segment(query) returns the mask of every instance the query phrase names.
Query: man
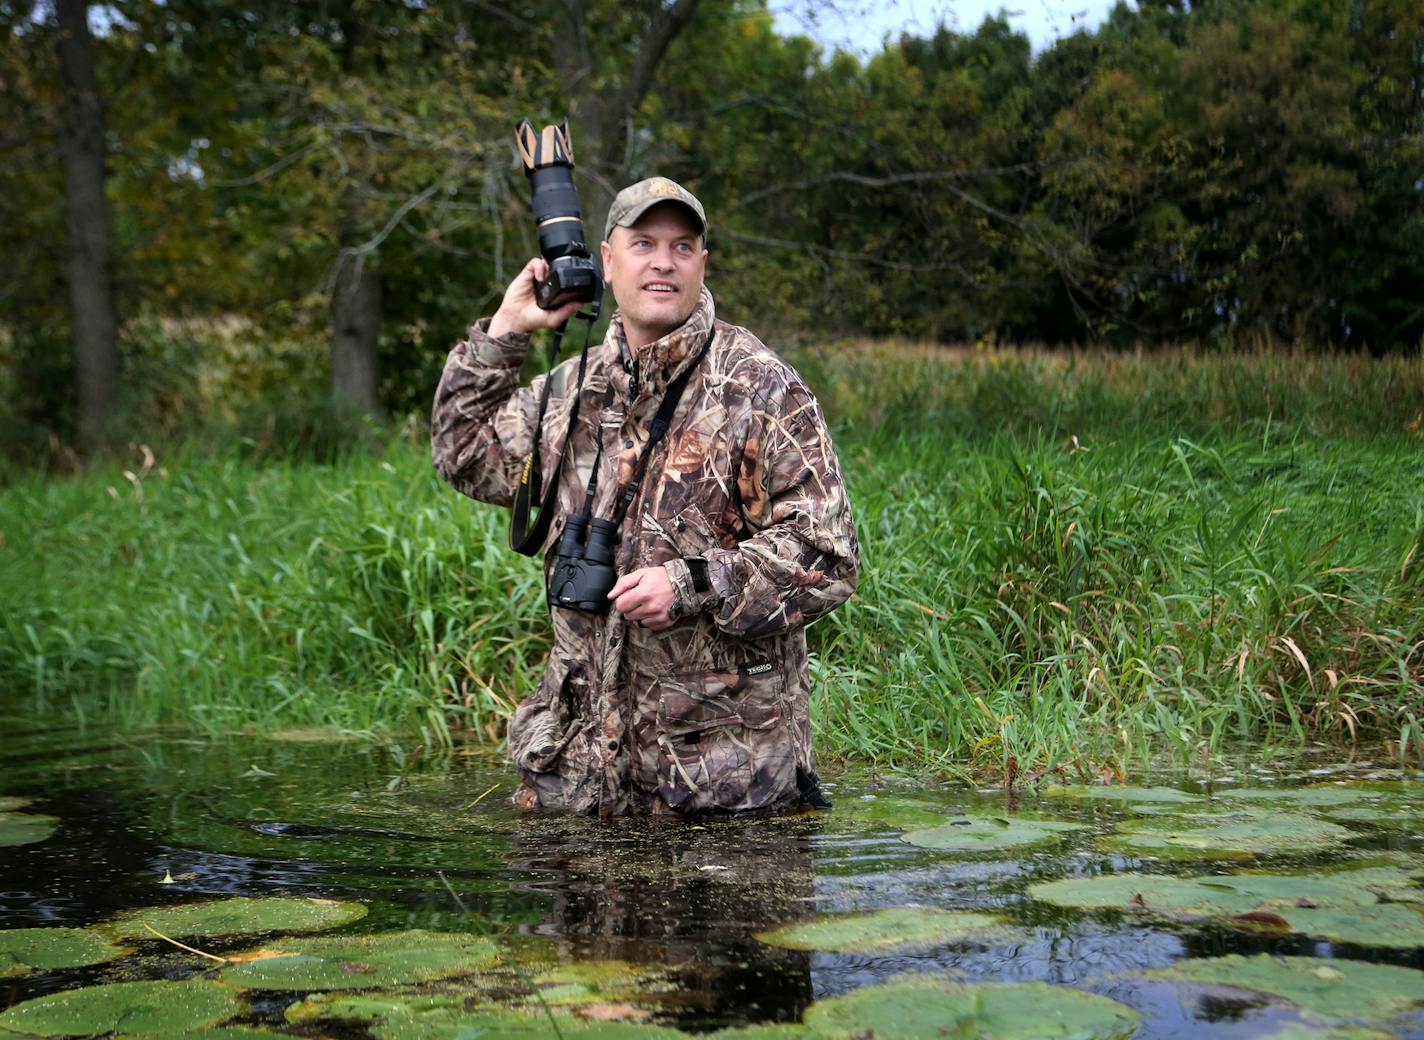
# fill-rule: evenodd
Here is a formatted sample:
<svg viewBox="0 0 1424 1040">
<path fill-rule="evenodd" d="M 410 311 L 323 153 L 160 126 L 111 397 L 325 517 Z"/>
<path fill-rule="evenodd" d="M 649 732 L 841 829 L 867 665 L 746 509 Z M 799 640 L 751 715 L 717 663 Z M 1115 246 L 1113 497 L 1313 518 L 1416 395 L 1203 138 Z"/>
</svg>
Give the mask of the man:
<svg viewBox="0 0 1424 1040">
<path fill-rule="evenodd" d="M 611 518 L 636 473 L 668 385 L 691 370 L 664 439 L 649 452 L 645 476 L 621 526 L 609 611 L 552 610 L 555 648 L 537 691 L 520 704 L 510 725 L 509 748 L 522 776 L 516 805 L 602 815 L 765 811 L 825 803 L 818 788 L 810 743 L 805 625 L 849 598 L 858 576 L 858 550 L 844 483 L 818 404 L 794 370 L 746 330 L 715 319 L 713 298 L 704 286 L 706 217 L 694 195 L 667 178 L 651 178 L 620 191 L 610 211 L 601 250 L 604 274 L 618 305 L 602 345 L 590 352 L 581 390 L 574 358 L 520 390 L 517 377 L 533 331 L 556 326 L 577 312 L 577 302 L 546 312 L 534 303 L 533 286 L 548 268 L 536 257 L 512 281 L 495 316 L 476 324 L 450 354 L 436 396 L 432 424 L 435 468 L 458 491 L 484 501 L 508 505 L 531 450 L 544 379 L 553 380 L 538 442 L 542 472 L 558 482 L 557 518 L 545 544 L 546 580 L 554 564 L 564 523 L 593 491 L 592 517 Z M 563 466 L 558 465 L 575 396 L 580 402 Z"/>
</svg>

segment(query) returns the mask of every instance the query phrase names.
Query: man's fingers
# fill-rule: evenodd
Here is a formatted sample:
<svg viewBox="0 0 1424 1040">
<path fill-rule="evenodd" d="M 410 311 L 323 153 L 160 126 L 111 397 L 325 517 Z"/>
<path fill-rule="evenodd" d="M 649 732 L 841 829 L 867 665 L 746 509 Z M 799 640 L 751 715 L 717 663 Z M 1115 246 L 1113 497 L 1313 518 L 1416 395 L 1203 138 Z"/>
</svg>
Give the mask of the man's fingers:
<svg viewBox="0 0 1424 1040">
<path fill-rule="evenodd" d="M 616 600 L 625 592 L 639 583 L 641 571 L 637 571 L 620 576 L 608 594 L 609 600 Z"/>
</svg>

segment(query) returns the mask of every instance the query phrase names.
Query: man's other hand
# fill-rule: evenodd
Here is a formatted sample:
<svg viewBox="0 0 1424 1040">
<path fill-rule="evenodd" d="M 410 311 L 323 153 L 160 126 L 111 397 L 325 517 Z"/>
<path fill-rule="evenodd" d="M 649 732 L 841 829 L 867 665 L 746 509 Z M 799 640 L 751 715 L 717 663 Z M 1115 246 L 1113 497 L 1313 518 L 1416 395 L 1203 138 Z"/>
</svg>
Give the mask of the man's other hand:
<svg viewBox="0 0 1424 1040">
<path fill-rule="evenodd" d="M 553 310 L 544 310 L 535 302 L 534 285 L 548 274 L 549 264 L 541 257 L 535 257 L 529 261 L 508 286 L 500 306 L 490 322 L 487 332 L 492 337 L 498 337 L 511 332 L 530 333 L 542 328 L 553 328 L 572 318 L 583 304 L 575 299 Z"/>
<path fill-rule="evenodd" d="M 650 630 L 660 631 L 670 628 L 675 622 L 669 613 L 674 601 L 674 592 L 665 567 L 658 565 L 640 569 L 620 577 L 608 595 L 615 609 L 628 620 Z"/>
</svg>

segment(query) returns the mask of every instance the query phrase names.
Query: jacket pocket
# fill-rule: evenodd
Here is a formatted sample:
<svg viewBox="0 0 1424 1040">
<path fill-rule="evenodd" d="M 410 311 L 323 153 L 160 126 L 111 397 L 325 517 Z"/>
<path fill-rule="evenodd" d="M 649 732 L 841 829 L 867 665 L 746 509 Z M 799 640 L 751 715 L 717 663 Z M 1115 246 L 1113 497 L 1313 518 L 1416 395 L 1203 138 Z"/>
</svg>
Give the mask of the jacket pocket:
<svg viewBox="0 0 1424 1040">
<path fill-rule="evenodd" d="M 555 658 L 550 662 L 535 693 L 520 703 L 510 723 L 508 740 L 511 757 L 520 768 L 535 773 L 546 773 L 555 769 L 563 752 L 569 743 L 583 728 L 583 721 L 579 714 L 581 704 L 580 691 L 581 679 L 572 673 L 566 660 Z"/>
<path fill-rule="evenodd" d="M 658 774 L 659 793 L 668 806 L 681 814 L 707 811 L 742 812 L 782 805 L 795 791 L 795 763 L 789 728 L 783 721 L 784 682 L 778 667 L 766 662 L 728 671 L 720 670 L 672 676 L 663 683 L 657 708 Z"/>
</svg>

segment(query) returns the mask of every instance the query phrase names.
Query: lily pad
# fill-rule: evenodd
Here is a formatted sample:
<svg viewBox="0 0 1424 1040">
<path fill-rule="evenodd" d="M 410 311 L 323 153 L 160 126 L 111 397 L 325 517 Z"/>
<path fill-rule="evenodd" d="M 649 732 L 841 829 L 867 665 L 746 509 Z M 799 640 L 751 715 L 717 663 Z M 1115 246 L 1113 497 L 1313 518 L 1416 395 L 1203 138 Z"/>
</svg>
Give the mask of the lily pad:
<svg viewBox="0 0 1424 1040">
<path fill-rule="evenodd" d="M 673 988 L 662 973 L 650 967 L 617 960 L 600 960 L 563 964 L 533 977 L 532 981 L 538 992 L 538 997 L 530 996 L 528 1005 L 573 1006 L 604 1002 L 637 1000 L 657 991 Z"/>
<path fill-rule="evenodd" d="M 130 1037 L 141 1036 L 146 1040 L 293 1040 L 287 1033 L 274 1033 L 270 1030 L 262 1029 L 254 1029 L 250 1026 L 225 1026 L 220 1029 L 187 1029 L 174 1033 L 121 1033 L 113 1040 L 130 1040 Z"/>
<path fill-rule="evenodd" d="M 32 800 L 27 798 L 15 796 L 0 796 L 0 813 L 7 813 L 22 809 L 31 804 Z"/>
<path fill-rule="evenodd" d="M 1171 967 L 1145 973 L 1147 977 L 1232 986 L 1278 996 L 1311 1013 L 1336 1019 L 1378 1019 L 1409 1009 L 1424 1000 L 1424 972 L 1409 968 L 1352 961 L 1297 957 L 1279 957 L 1263 954 L 1249 957 L 1234 954 L 1219 958 L 1181 961 Z"/>
<path fill-rule="evenodd" d="M 1374 866 L 1332 872 L 1322 876 L 1344 884 L 1358 886 L 1384 899 L 1399 902 L 1424 902 L 1424 889 L 1420 883 L 1424 878 L 1424 869 L 1414 869 L 1389 866 Z"/>
<path fill-rule="evenodd" d="M 811 922 L 756 933 L 756 938 L 765 943 L 786 948 L 843 952 L 861 952 L 900 947 L 926 948 L 960 940 L 1003 937 L 1012 933 L 1003 917 L 987 914 L 912 908 L 894 908 L 865 913 L 829 915 Z"/>
<path fill-rule="evenodd" d="M 5 811 L 0 811 L 0 847 L 12 847 L 42 842 L 53 834 L 59 822 L 57 818 L 47 815 Z"/>
<path fill-rule="evenodd" d="M 83 929 L 59 927 L 0 930 L 0 978 L 21 975 L 33 970 L 49 970 L 89 965 L 109 961 L 130 953 L 130 949 L 111 944 L 93 932 Z"/>
<path fill-rule="evenodd" d="M 915 831 L 902 835 L 901 840 L 914 846 L 945 851 L 991 851 L 1058 840 L 1066 833 L 1086 829 L 1085 825 L 1050 820 L 966 815 L 934 828 Z"/>
<path fill-rule="evenodd" d="M 473 935 L 415 930 L 362 936 L 285 939 L 279 945 L 285 955 L 229 965 L 220 971 L 221 981 L 244 988 L 298 990 L 372 989 L 465 974 L 490 966 L 500 955 L 500 948 L 491 940 Z"/>
<path fill-rule="evenodd" d="M 1131 803 L 1180 804 L 1200 803 L 1202 798 L 1173 788 L 1163 787 L 1143 787 L 1123 785 L 1077 785 L 1073 786 L 1050 786 L 1045 793 L 1052 797 L 1106 800 Z"/>
<path fill-rule="evenodd" d="M 942 1036 L 994 1040 L 1026 1037 L 1047 1038 L 1072 1037 L 1081 1040 L 1100 1040 L 1132 1036 L 1140 1017 L 1132 1009 L 1108 998 L 1086 992 L 1040 983 L 964 985 L 943 981 L 918 979 L 864 988 L 810 1005 L 803 1020 L 814 1037 L 837 1040 L 873 1035 L 878 1040 L 892 1040 Z"/>
<path fill-rule="evenodd" d="M 1366 799 L 1369 795 L 1368 791 L 1342 786 L 1329 785 L 1291 788 L 1226 788 L 1216 792 L 1216 797 L 1224 800 L 1237 801 L 1287 803 L 1300 806 L 1336 806 Z"/>
<path fill-rule="evenodd" d="M 1132 821 L 1122 825 L 1116 833 L 1101 840 L 1104 848 L 1136 855 L 1147 855 L 1167 859 L 1245 858 L 1253 856 L 1312 851 L 1330 847 L 1357 835 L 1341 825 L 1294 813 L 1276 812 L 1245 815 L 1222 822 L 1209 823 L 1161 818 Z"/>
<path fill-rule="evenodd" d="M 289 933 L 321 931 L 351 923 L 365 916 L 368 908 L 358 903 L 306 898 L 260 898 L 234 897 L 222 900 L 130 911 L 98 926 L 106 935 L 122 938 L 154 938 L 150 928 L 171 938 L 192 937 L 238 936 L 275 932 Z"/>
<path fill-rule="evenodd" d="M 477 1037 L 481 1040 L 543 1040 L 556 1032 L 551 1026 L 556 1022 L 558 1034 L 594 1040 L 672 1040 L 686 1036 L 676 1030 L 633 1022 L 594 1022 L 562 1010 L 548 1011 L 539 1006 L 520 1009 L 490 1006 L 469 1006 L 467 998 L 457 994 L 427 995 L 375 994 L 352 996 L 330 994 L 311 997 L 287 1009 L 288 1022 L 303 1023 L 315 1020 L 338 1020 L 363 1024 L 379 1040 L 454 1040 Z"/>
<path fill-rule="evenodd" d="M 0 1014 L 0 1031 L 36 1036 L 85 1036 L 118 1032 L 136 1036 L 178 1032 L 216 1024 L 241 1012 L 244 1006 L 231 989 L 205 979 L 179 982 L 157 981 L 126 982 L 65 991 L 26 1001 Z"/>
<path fill-rule="evenodd" d="M 1417 805 L 1384 807 L 1377 807 L 1349 805 L 1328 809 L 1321 814 L 1332 821 L 1348 823 L 1360 822 L 1387 828 L 1414 829 L 1424 826 L 1424 806 Z"/>
<path fill-rule="evenodd" d="M 1404 948 L 1424 947 L 1424 913 L 1409 904 L 1377 903 L 1373 890 L 1339 876 L 1305 875 L 1224 875 L 1192 878 L 1134 874 L 1068 879 L 1031 886 L 1032 897 L 1057 905 L 1090 908 L 1113 907 L 1184 918 L 1217 917 L 1239 926 L 1269 931 L 1281 931 L 1369 946 Z"/>
</svg>

